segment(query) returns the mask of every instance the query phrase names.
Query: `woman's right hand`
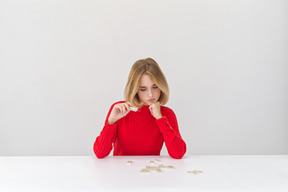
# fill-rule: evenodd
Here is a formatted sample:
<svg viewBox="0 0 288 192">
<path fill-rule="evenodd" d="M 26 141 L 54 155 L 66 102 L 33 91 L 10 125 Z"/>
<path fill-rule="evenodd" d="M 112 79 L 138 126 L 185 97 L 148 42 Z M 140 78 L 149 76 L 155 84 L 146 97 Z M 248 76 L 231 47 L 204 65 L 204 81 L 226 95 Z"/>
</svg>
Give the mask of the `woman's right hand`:
<svg viewBox="0 0 288 192">
<path fill-rule="evenodd" d="M 118 120 L 127 115 L 130 111 L 130 107 L 132 106 L 130 102 L 125 102 L 127 103 L 119 103 L 115 105 L 114 106 L 112 110 L 108 119 L 108 124 L 115 124 L 117 121 Z"/>
</svg>

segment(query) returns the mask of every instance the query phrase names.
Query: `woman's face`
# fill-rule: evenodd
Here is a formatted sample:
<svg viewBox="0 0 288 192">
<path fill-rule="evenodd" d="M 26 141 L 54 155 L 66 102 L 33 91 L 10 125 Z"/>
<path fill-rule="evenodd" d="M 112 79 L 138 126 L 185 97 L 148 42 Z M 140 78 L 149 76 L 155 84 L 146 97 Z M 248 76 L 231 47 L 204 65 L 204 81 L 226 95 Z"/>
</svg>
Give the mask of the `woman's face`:
<svg viewBox="0 0 288 192">
<path fill-rule="evenodd" d="M 140 84 L 138 92 L 137 92 L 141 102 L 145 105 L 150 105 L 157 102 L 161 94 L 161 90 L 155 85 L 149 76 L 150 75 L 144 74 L 143 74 L 140 79 Z"/>
</svg>

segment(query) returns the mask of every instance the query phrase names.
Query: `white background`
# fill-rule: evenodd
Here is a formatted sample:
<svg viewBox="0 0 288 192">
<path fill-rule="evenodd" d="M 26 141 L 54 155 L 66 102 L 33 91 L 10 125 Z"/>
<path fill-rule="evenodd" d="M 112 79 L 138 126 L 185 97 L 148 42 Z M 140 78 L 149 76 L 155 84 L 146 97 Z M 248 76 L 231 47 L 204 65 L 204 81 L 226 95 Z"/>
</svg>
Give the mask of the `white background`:
<svg viewBox="0 0 288 192">
<path fill-rule="evenodd" d="M 131 66 L 136 60 L 151 57 L 157 61 L 167 78 L 171 93 L 167 106 L 173 109 L 177 116 L 180 132 L 188 147 L 187 154 L 207 155 L 260 154 L 288 154 L 288 55 L 288 3 L 284 0 L 172 0 L 142 0 L 107 0 L 103 1 L 81 0 L 0 0 L 0 155 L 93 155 L 93 143 L 103 127 L 105 118 L 110 107 L 116 101 L 123 100 L 124 89 Z M 165 145 L 161 154 L 167 154 Z"/>
</svg>

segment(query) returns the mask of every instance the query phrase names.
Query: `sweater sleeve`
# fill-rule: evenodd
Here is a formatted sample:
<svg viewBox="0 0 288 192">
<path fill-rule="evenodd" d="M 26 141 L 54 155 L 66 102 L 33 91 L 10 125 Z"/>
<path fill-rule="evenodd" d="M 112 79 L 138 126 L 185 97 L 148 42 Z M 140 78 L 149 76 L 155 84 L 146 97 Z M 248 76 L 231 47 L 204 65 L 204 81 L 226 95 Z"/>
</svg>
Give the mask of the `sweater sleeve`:
<svg viewBox="0 0 288 192">
<path fill-rule="evenodd" d="M 102 130 L 100 133 L 100 134 L 96 139 L 94 143 L 93 149 L 95 154 L 98 158 L 103 158 L 109 155 L 112 149 L 112 145 L 114 142 L 117 135 L 118 124 L 118 120 L 115 124 L 108 124 L 108 119 L 115 104 L 119 103 L 118 101 L 111 106 L 106 118 L 103 129 Z"/>
<path fill-rule="evenodd" d="M 175 113 L 171 110 L 169 110 L 163 117 L 157 120 L 156 121 L 159 128 L 164 138 L 164 141 L 168 152 L 171 157 L 177 159 L 181 159 L 184 155 L 186 152 L 186 144 L 182 138 L 179 131 L 178 126 L 177 119 Z"/>
</svg>

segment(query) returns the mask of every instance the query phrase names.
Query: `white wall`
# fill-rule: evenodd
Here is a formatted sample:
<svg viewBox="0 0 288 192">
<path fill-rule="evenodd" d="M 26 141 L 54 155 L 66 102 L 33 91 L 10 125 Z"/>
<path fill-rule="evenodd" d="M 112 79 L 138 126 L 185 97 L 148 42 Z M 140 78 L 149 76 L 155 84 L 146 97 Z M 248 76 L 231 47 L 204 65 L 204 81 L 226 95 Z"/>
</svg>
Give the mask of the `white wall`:
<svg viewBox="0 0 288 192">
<path fill-rule="evenodd" d="M 157 61 L 165 74 L 171 89 L 170 101 L 166 105 L 174 110 L 178 119 L 180 131 L 188 147 L 187 154 L 288 154 L 288 88 L 288 56 L 288 3 L 284 0 L 185 0 L 157 0 L 142 1 L 126 0 L 93 1 L 89 0 L 1 0 L 0 6 L 0 155 L 93 155 L 93 143 L 103 127 L 105 118 L 111 104 L 123 98 L 124 87 L 131 67 L 136 60 L 151 57 Z M 168 154 L 165 148 L 161 154 Z"/>
</svg>

